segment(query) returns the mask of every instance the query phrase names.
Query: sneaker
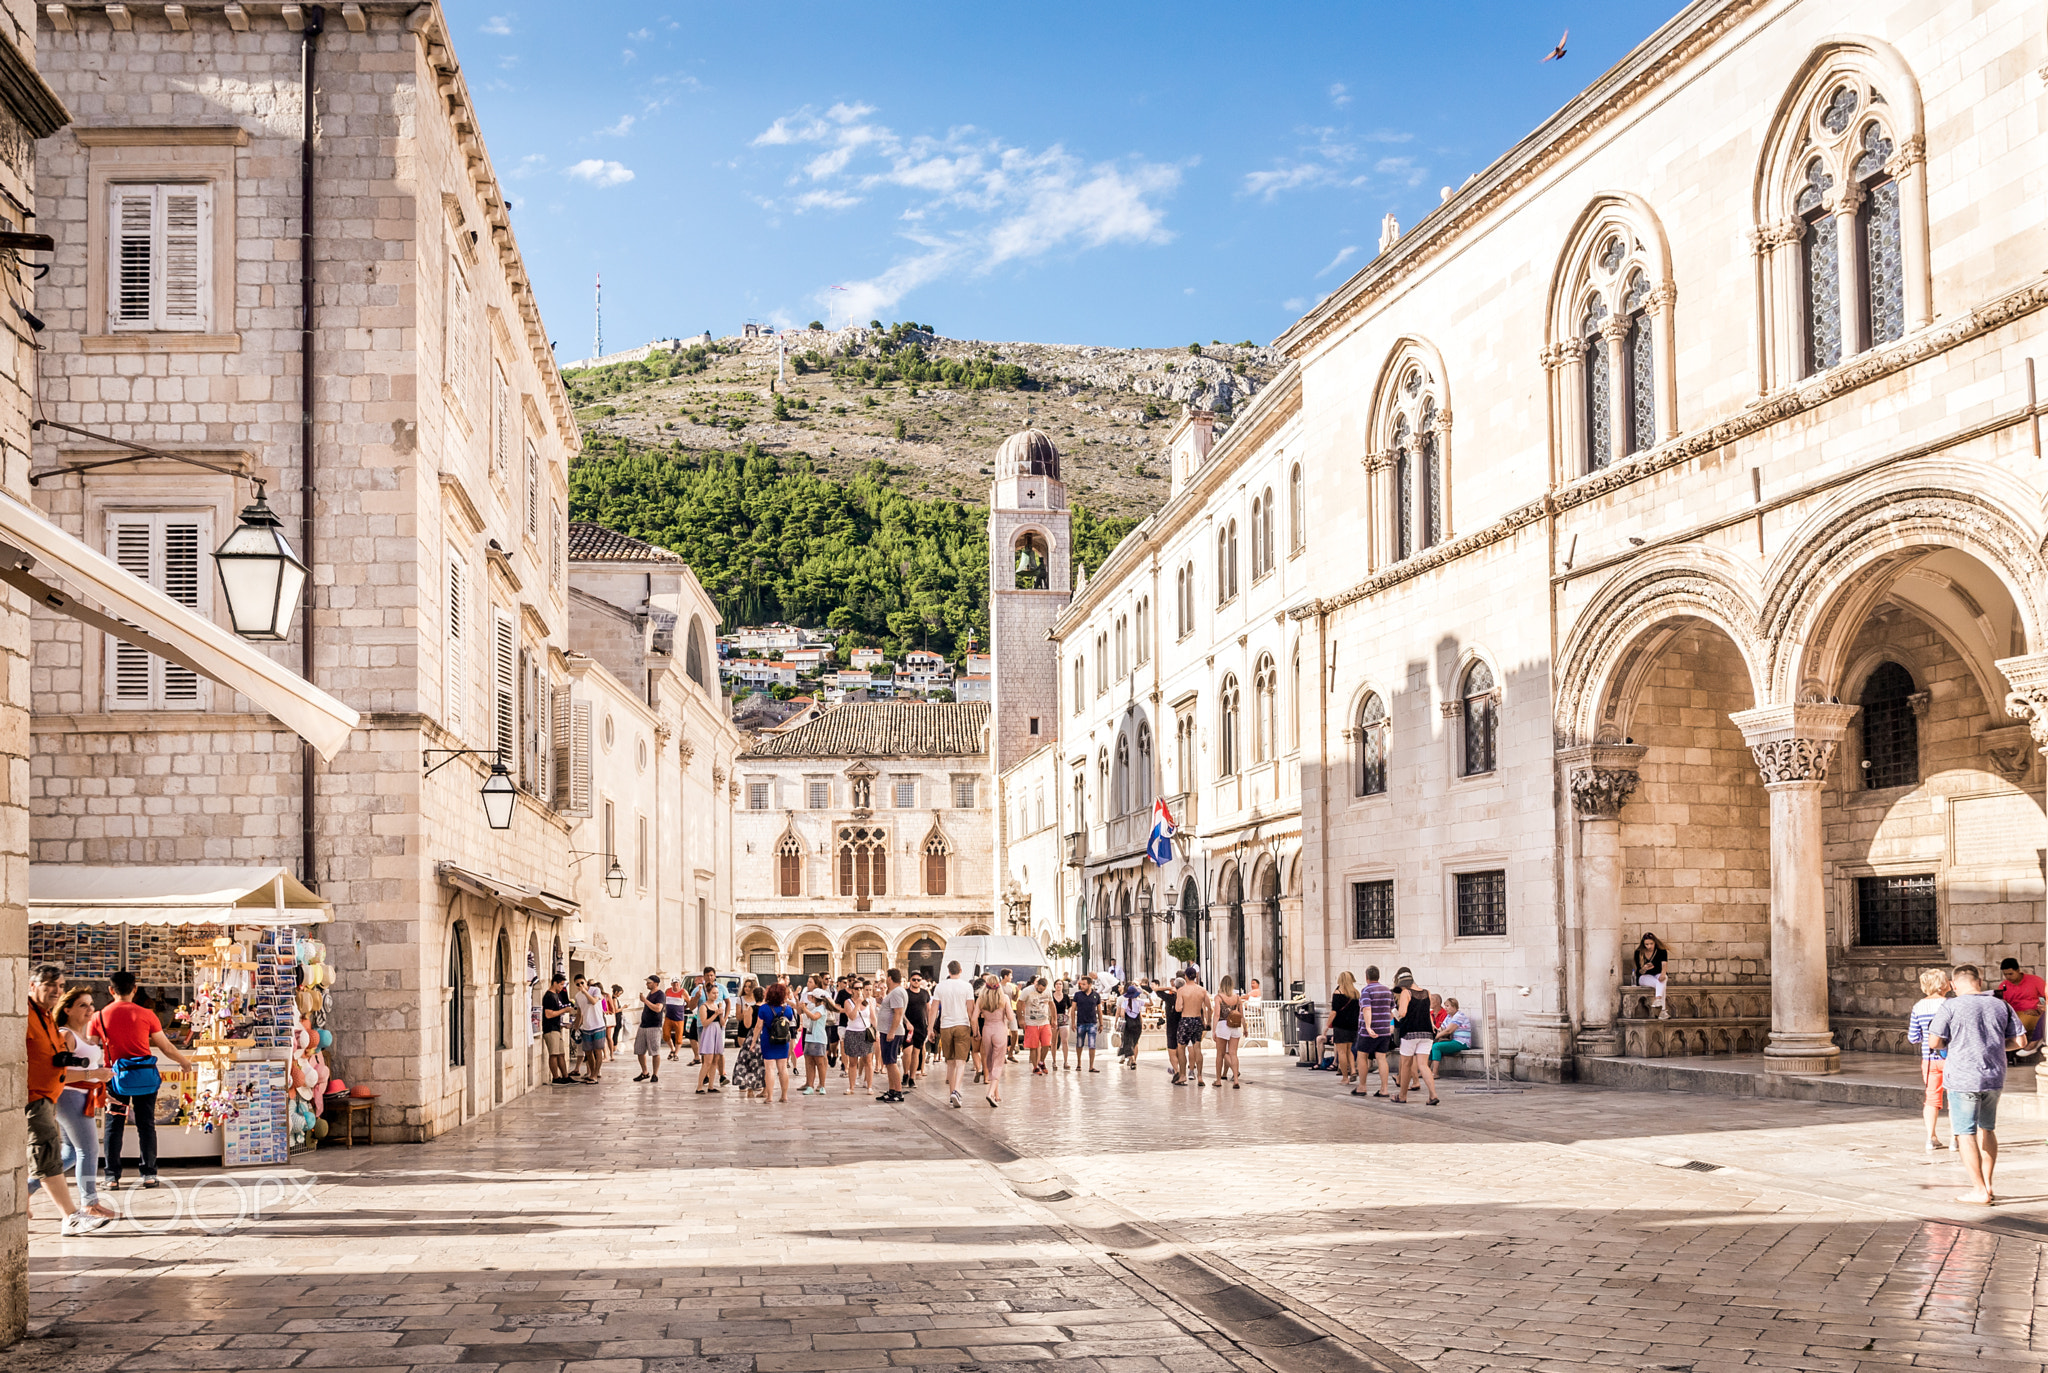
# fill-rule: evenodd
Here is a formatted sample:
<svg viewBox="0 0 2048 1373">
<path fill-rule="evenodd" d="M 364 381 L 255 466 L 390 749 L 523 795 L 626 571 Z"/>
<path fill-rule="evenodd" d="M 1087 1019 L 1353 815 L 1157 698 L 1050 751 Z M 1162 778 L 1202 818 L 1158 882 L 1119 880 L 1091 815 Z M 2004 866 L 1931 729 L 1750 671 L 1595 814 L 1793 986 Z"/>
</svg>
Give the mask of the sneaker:
<svg viewBox="0 0 2048 1373">
<path fill-rule="evenodd" d="M 903 1078 L 903 1087 L 906 1089 L 914 1088 L 916 1084 L 914 1078 L 906 1074 Z"/>
<path fill-rule="evenodd" d="M 957 1109 L 962 1108 L 962 1096 L 959 1091 L 955 1091 L 950 1094 L 950 1104 L 952 1108 Z"/>
</svg>

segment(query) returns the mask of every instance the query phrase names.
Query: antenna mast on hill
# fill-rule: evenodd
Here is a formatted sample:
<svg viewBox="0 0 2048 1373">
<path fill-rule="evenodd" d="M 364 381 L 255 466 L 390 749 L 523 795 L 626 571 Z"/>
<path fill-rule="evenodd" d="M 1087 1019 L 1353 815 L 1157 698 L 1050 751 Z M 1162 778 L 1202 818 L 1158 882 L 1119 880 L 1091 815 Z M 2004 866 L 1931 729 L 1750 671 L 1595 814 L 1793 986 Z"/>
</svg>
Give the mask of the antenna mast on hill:
<svg viewBox="0 0 2048 1373">
<path fill-rule="evenodd" d="M 593 359 L 604 356 L 602 326 L 602 303 L 601 272 L 596 275 L 594 299 L 594 322 L 595 326 Z"/>
</svg>

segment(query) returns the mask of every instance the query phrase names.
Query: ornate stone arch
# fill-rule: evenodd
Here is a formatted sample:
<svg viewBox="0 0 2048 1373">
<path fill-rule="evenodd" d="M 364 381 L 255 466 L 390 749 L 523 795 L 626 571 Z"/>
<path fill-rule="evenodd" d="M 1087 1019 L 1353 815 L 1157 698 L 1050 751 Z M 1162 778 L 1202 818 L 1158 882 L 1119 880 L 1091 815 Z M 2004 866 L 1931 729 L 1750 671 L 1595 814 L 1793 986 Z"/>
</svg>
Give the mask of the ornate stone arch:
<svg viewBox="0 0 2048 1373">
<path fill-rule="evenodd" d="M 1730 639 L 1748 669 L 1753 700 L 1760 705 L 1767 701 L 1767 654 L 1759 642 L 1759 616 L 1749 574 L 1731 559 L 1711 549 L 1690 546 L 1681 552 L 1665 552 L 1622 570 L 1596 594 L 1577 619 L 1560 652 L 1555 721 L 1558 747 L 1620 742 L 1629 735 L 1630 717 L 1644 677 L 1654 666 L 1664 643 L 1695 619 L 1712 624 Z"/>
<path fill-rule="evenodd" d="M 1418 336 L 1405 336 L 1395 341 L 1375 382 L 1363 447 L 1369 476 L 1368 525 L 1371 566 L 1377 569 L 1454 537 L 1452 411 L 1447 369 L 1438 348 Z M 1404 540 L 1404 495 L 1408 537 Z"/>
<path fill-rule="evenodd" d="M 1558 481 L 1568 481 L 1676 436 L 1675 323 L 1676 288 L 1668 242 L 1659 218 L 1642 196 L 1612 191 L 1593 197 L 1567 237 L 1551 282 L 1542 363 L 1549 374 Z"/>
<path fill-rule="evenodd" d="M 935 813 L 933 822 L 918 847 L 920 886 L 923 896 L 946 896 L 952 888 L 950 857 L 958 851 Z"/>
<path fill-rule="evenodd" d="M 1869 189 L 1882 181 L 1895 184 L 1903 330 L 1922 328 L 1933 320 L 1927 234 L 1926 131 L 1917 79 L 1901 55 L 1885 42 L 1865 35 L 1836 35 L 1818 42 L 1794 75 L 1774 112 L 1758 163 L 1753 189 L 1759 294 L 1766 313 L 1759 321 L 1759 392 L 1791 386 L 1817 369 L 1807 347 L 1808 304 L 1803 290 L 1807 248 L 1816 215 L 1840 244 L 1858 231 L 1857 213 Z M 1857 324 L 1844 309 L 1839 360 L 1885 340 L 1866 343 L 1856 336 Z M 1863 286 L 1853 254 L 1845 256 L 1839 299 L 1852 301 Z"/>
<path fill-rule="evenodd" d="M 1890 490 L 1857 492 L 1816 514 L 1787 545 L 1788 553 L 1773 570 L 1759 625 L 1773 650 L 1769 676 L 1773 702 L 1825 701 L 1839 694 L 1851 644 L 1870 611 L 1917 561 L 1941 550 L 1959 550 L 1990 571 L 2011 599 L 2028 647 L 2042 643 L 2044 609 L 2041 598 L 2044 567 L 2040 535 L 2006 505 L 1983 492 L 1917 482 Z M 1993 658 L 1955 641 L 1951 639 L 1976 676 L 1987 701 L 2002 701 L 2005 692 Z M 1909 472 L 1907 480 L 1929 475 Z"/>
</svg>

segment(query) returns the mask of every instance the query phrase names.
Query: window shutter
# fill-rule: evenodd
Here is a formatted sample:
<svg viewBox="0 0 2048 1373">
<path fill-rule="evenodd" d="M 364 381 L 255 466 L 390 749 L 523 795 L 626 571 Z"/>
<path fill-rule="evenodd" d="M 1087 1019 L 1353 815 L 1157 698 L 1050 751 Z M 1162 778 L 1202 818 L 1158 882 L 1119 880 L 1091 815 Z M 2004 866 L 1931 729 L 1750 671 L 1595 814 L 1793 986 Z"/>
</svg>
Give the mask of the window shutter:
<svg viewBox="0 0 2048 1373">
<path fill-rule="evenodd" d="M 549 578 L 551 586 L 560 589 L 564 561 L 564 517 L 559 501 L 551 504 L 551 540 L 549 554 Z"/>
<path fill-rule="evenodd" d="M 529 439 L 525 445 L 526 465 L 526 530 L 528 538 L 538 543 L 540 534 L 541 486 L 541 467 L 538 453 L 534 444 Z"/>
<path fill-rule="evenodd" d="M 534 735 L 538 717 L 533 684 L 534 665 L 532 653 L 522 646 L 518 651 L 517 688 L 518 725 L 520 740 L 517 780 L 521 788 L 530 792 L 536 789 L 535 773 L 540 755 Z"/>
<path fill-rule="evenodd" d="M 500 762 L 516 773 L 518 766 L 518 732 L 516 715 L 517 649 L 516 626 L 508 614 L 493 607 L 492 745 Z"/>
<path fill-rule="evenodd" d="M 567 815 L 588 816 L 591 812 L 592 782 L 592 727 L 590 702 L 573 699 L 570 706 L 571 718 L 569 736 L 569 806 L 564 810 Z"/>
<path fill-rule="evenodd" d="M 493 421 L 494 427 L 493 468 L 501 480 L 508 475 L 512 451 L 510 390 L 501 367 L 492 365 L 493 390 Z"/>
<path fill-rule="evenodd" d="M 464 566 L 457 555 L 451 552 L 448 566 L 446 611 L 446 642 L 443 667 L 444 681 L 443 725 L 454 735 L 462 738 L 464 731 L 464 710 L 466 645 L 465 638 L 466 615 Z"/>
<path fill-rule="evenodd" d="M 556 809 L 566 813 L 571 803 L 569 780 L 571 773 L 571 730 L 573 715 L 569 688 L 556 688 L 551 694 L 551 725 L 553 781 L 552 796 Z"/>
<path fill-rule="evenodd" d="M 117 186 L 112 189 L 109 219 L 113 243 L 109 258 L 110 276 L 109 297 L 112 328 L 148 329 L 152 322 L 155 243 L 156 187 Z"/>
<path fill-rule="evenodd" d="M 202 185 L 163 186 L 160 191 L 163 221 L 159 318 L 156 327 L 165 330 L 204 332 L 207 322 L 210 281 L 210 187 Z"/>
<path fill-rule="evenodd" d="M 113 562 L 186 608 L 204 616 L 208 611 L 208 584 L 202 575 L 202 551 L 210 522 L 201 515 L 115 513 L 108 516 L 107 547 Z M 107 636 L 106 691 L 109 709 L 207 709 L 207 684 L 190 669 L 166 662 L 114 636 Z"/>
<path fill-rule="evenodd" d="M 163 536 L 161 590 L 172 600 L 189 609 L 200 611 L 203 585 L 201 574 L 201 530 L 196 519 L 165 519 L 161 525 Z M 201 709 L 201 679 L 188 668 L 159 660 L 152 660 L 161 673 L 161 704 L 167 708 Z"/>
<path fill-rule="evenodd" d="M 143 650 L 109 635 L 107 640 L 108 684 L 107 694 L 113 707 L 145 708 L 152 704 L 150 655 Z M 112 559 L 124 570 L 146 583 L 151 580 L 153 522 L 145 518 L 138 521 L 110 519 L 108 544 Z"/>
<path fill-rule="evenodd" d="M 448 353 L 445 366 L 446 379 L 459 408 L 465 410 L 468 397 L 471 343 L 470 338 L 470 303 L 469 290 L 458 263 L 458 250 L 451 244 L 449 251 L 449 269 L 446 342 Z"/>
<path fill-rule="evenodd" d="M 548 674 L 539 670 L 538 661 L 546 651 L 542 649 L 536 656 L 535 696 L 536 708 L 536 726 L 534 734 L 535 775 L 534 790 L 536 795 L 553 804 L 555 778 L 553 709 L 554 689 Z"/>
</svg>

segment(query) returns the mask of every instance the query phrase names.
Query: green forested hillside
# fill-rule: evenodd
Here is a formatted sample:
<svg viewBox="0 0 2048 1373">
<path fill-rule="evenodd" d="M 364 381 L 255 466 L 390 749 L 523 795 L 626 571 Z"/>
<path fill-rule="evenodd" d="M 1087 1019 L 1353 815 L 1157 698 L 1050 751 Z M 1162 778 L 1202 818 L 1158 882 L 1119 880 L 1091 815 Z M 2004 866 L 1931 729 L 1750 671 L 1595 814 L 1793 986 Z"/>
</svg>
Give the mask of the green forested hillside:
<svg viewBox="0 0 2048 1373">
<path fill-rule="evenodd" d="M 710 594 L 718 600 L 727 625 L 774 621 L 847 629 L 890 652 L 925 646 L 953 657 L 965 651 L 970 632 L 986 651 L 988 570 L 985 509 L 944 499 L 915 498 L 893 488 L 881 464 L 845 482 L 815 473 L 807 458 L 779 458 L 753 451 L 684 454 L 634 448 L 622 443 L 592 446 L 570 469 L 572 515 L 670 549 L 687 559 Z M 1136 521 L 1099 519 L 1079 506 L 1073 512 L 1076 562 L 1093 571 Z"/>
</svg>

